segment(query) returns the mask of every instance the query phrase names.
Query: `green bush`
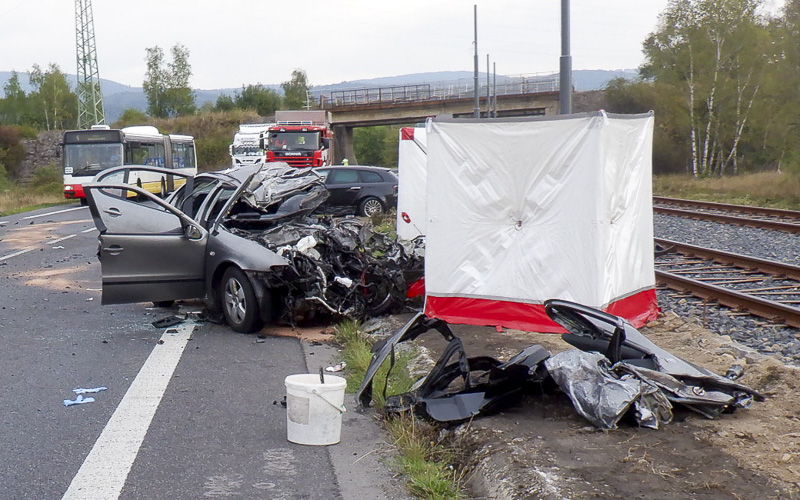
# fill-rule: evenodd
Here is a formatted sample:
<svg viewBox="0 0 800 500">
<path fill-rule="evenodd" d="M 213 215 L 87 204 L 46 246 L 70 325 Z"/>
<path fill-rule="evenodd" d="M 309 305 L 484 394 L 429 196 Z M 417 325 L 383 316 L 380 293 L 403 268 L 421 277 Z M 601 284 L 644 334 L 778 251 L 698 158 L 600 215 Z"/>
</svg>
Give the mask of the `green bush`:
<svg viewBox="0 0 800 500">
<path fill-rule="evenodd" d="M 16 178 L 19 172 L 19 168 L 25 156 L 25 150 L 21 143 L 21 127 L 15 126 L 0 126 L 0 161 L 4 164 L 7 175 L 11 178 Z"/>
<path fill-rule="evenodd" d="M 38 135 L 38 131 L 34 127 L 23 125 L 14 125 L 10 127 L 15 129 L 21 138 L 26 139 L 35 139 Z"/>
<path fill-rule="evenodd" d="M 149 117 L 144 113 L 134 108 L 129 108 L 124 111 L 113 125 L 116 128 L 121 128 L 129 126 L 149 124 Z"/>
<path fill-rule="evenodd" d="M 5 191 L 9 189 L 11 185 L 7 172 L 4 165 L 0 162 L 0 191 Z"/>
<path fill-rule="evenodd" d="M 213 171 L 222 169 L 230 166 L 230 159 L 228 147 L 232 141 L 232 133 L 230 137 L 221 137 L 197 138 L 196 143 L 198 163 L 198 171 Z"/>
<path fill-rule="evenodd" d="M 38 167 L 33 171 L 32 186 L 33 190 L 39 194 L 60 194 L 63 188 L 63 177 L 61 167 L 54 163 Z"/>
</svg>

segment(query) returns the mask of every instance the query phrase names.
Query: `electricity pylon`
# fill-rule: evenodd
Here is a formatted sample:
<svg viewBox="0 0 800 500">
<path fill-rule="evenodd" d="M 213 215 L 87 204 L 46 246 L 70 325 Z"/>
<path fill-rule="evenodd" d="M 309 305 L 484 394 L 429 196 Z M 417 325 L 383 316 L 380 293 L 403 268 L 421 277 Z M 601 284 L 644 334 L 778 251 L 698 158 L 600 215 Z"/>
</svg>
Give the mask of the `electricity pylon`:
<svg viewBox="0 0 800 500">
<path fill-rule="evenodd" d="M 105 119 L 96 53 L 96 49 L 93 18 L 91 4 L 91 0 L 75 0 L 75 13 L 77 60 L 78 129 L 87 129 L 96 124 L 105 124 Z"/>
</svg>

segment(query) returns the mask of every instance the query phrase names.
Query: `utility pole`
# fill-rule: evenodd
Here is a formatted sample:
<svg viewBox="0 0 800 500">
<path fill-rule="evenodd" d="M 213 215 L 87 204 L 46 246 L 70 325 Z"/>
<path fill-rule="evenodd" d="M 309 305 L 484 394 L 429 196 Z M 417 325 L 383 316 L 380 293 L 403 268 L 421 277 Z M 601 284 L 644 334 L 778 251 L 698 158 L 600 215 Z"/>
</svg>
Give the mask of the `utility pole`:
<svg viewBox="0 0 800 500">
<path fill-rule="evenodd" d="M 478 50 L 477 27 L 477 5 L 474 5 L 474 99 L 473 118 L 480 118 L 479 95 L 479 71 Z"/>
<path fill-rule="evenodd" d="M 492 117 L 497 119 L 497 97 L 496 74 L 496 63 L 493 63 L 493 86 Z"/>
<path fill-rule="evenodd" d="M 569 0 L 561 0 L 561 40 L 562 54 L 560 60 L 560 89 L 559 94 L 560 110 L 560 114 L 570 114 L 572 110 L 571 58 L 570 51 L 570 37 Z"/>
<path fill-rule="evenodd" d="M 491 118 L 491 96 L 490 89 L 491 91 L 490 78 L 490 58 L 487 52 L 487 76 L 486 80 L 487 86 L 487 93 L 486 91 L 487 98 L 486 107 L 487 105 L 486 112 L 486 118 Z"/>
<path fill-rule="evenodd" d="M 75 15 L 77 59 L 78 128 L 87 129 L 96 124 L 105 124 L 105 119 L 97 59 L 91 0 L 75 0 Z"/>
</svg>

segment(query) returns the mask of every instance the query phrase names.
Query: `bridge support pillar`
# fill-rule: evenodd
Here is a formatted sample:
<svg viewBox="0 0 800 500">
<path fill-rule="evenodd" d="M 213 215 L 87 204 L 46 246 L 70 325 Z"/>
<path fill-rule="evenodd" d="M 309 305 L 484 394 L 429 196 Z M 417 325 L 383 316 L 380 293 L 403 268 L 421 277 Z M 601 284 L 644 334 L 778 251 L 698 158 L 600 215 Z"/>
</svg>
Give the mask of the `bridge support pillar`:
<svg viewBox="0 0 800 500">
<path fill-rule="evenodd" d="M 334 153 L 333 164 L 341 164 L 344 158 L 347 158 L 350 164 L 357 164 L 357 162 L 353 146 L 354 140 L 354 127 L 341 125 L 333 127 L 334 137 Z"/>
</svg>

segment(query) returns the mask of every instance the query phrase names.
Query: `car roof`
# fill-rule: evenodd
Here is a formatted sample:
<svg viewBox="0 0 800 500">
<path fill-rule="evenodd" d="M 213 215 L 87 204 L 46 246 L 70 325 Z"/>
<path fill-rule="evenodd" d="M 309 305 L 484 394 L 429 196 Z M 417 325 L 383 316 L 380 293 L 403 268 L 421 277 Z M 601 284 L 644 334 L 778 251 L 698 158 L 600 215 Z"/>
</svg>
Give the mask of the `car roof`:
<svg viewBox="0 0 800 500">
<path fill-rule="evenodd" d="M 196 177 L 203 176 L 218 178 L 226 178 L 235 180 L 240 184 L 246 181 L 255 173 L 264 168 L 269 168 L 269 165 L 287 165 L 283 162 L 269 162 L 264 164 L 253 164 L 239 165 L 232 167 L 223 170 L 199 173 Z"/>
<path fill-rule="evenodd" d="M 332 169 L 349 170 L 363 170 L 374 171 L 389 172 L 393 172 L 392 168 L 367 165 L 330 165 L 322 167 L 317 167 L 313 170 L 320 170 L 324 169 L 328 170 Z"/>
</svg>

